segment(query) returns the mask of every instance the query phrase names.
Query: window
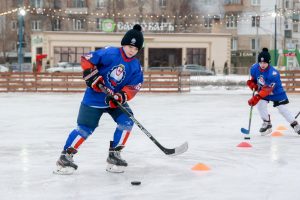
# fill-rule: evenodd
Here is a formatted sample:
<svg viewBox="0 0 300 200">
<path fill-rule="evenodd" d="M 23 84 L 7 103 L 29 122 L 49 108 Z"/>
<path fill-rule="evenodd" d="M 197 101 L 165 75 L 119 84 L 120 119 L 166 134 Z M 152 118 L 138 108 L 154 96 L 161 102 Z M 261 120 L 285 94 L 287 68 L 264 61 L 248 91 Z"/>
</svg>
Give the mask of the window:
<svg viewBox="0 0 300 200">
<path fill-rule="evenodd" d="M 159 6 L 162 7 L 166 7 L 166 0 L 159 0 Z"/>
<path fill-rule="evenodd" d="M 286 0 L 285 3 L 285 8 L 288 9 L 292 9 L 292 7 L 293 3 L 291 2 L 289 1 L 291 0 Z"/>
<path fill-rule="evenodd" d="M 81 19 L 73 19 L 73 30 L 82 30 L 83 28 L 83 20 Z"/>
<path fill-rule="evenodd" d="M 297 32 L 296 33 L 300 32 L 299 29 L 299 24 L 298 23 L 294 23 L 293 26 L 293 32 Z"/>
<path fill-rule="evenodd" d="M 76 63 L 80 63 L 80 59 L 82 55 L 89 53 L 92 50 L 88 47 L 54 47 L 54 63 L 63 62 L 69 62 Z"/>
<path fill-rule="evenodd" d="M 62 5 L 61 0 L 54 0 L 54 9 L 58 9 L 62 7 Z"/>
<path fill-rule="evenodd" d="M 43 0 L 30 0 L 30 5 L 31 7 L 42 8 L 43 6 Z"/>
<path fill-rule="evenodd" d="M 97 30 L 101 30 L 102 25 L 101 24 L 102 22 L 101 18 L 97 18 L 96 21 L 96 28 Z"/>
<path fill-rule="evenodd" d="M 257 49 L 256 46 L 256 39 L 251 39 L 251 49 L 254 50 L 259 49 L 260 44 L 260 40 L 258 38 L 257 41 Z"/>
<path fill-rule="evenodd" d="M 17 49 L 17 42 L 10 42 L 11 44 L 11 49 L 14 51 L 18 50 Z"/>
<path fill-rule="evenodd" d="M 104 8 L 105 4 L 104 6 L 104 0 L 96 0 L 96 8 Z"/>
<path fill-rule="evenodd" d="M 149 66 L 152 67 L 165 67 L 176 66 L 180 66 L 182 62 L 182 49 L 180 48 L 149 48 Z"/>
<path fill-rule="evenodd" d="M 17 28 L 17 21 L 11 21 L 11 28 L 12 30 L 16 30 Z"/>
<path fill-rule="evenodd" d="M 31 21 L 31 29 L 34 31 L 40 31 L 41 29 L 41 21 L 39 20 L 35 20 Z"/>
<path fill-rule="evenodd" d="M 251 5 L 254 6 L 259 6 L 260 4 L 260 0 L 251 0 Z"/>
<path fill-rule="evenodd" d="M 260 16 L 253 16 L 251 17 L 252 21 L 252 27 L 260 27 Z"/>
<path fill-rule="evenodd" d="M 190 64 L 195 64 L 199 65 L 206 66 L 206 48 L 187 48 L 187 63 Z"/>
<path fill-rule="evenodd" d="M 72 6 L 71 7 L 75 8 L 79 8 L 86 7 L 85 2 L 85 0 L 72 0 Z"/>
<path fill-rule="evenodd" d="M 203 0 L 203 5 L 212 5 L 213 4 L 213 0 Z"/>
<path fill-rule="evenodd" d="M 58 31 L 61 30 L 61 20 L 59 19 L 54 19 L 53 24 L 53 29 L 54 31 Z"/>
<path fill-rule="evenodd" d="M 225 5 L 234 4 L 241 4 L 241 0 L 225 0 L 224 3 Z"/>
<path fill-rule="evenodd" d="M 237 50 L 237 45 L 238 41 L 237 38 L 233 37 L 232 39 L 231 37 L 231 50 Z"/>
<path fill-rule="evenodd" d="M 237 26 L 237 16 L 233 15 L 229 16 L 226 16 L 226 27 L 229 28 L 236 28 Z"/>
<path fill-rule="evenodd" d="M 212 17 L 205 17 L 204 20 L 204 27 L 209 28 L 213 27 L 212 26 L 212 24 L 213 20 Z"/>
</svg>

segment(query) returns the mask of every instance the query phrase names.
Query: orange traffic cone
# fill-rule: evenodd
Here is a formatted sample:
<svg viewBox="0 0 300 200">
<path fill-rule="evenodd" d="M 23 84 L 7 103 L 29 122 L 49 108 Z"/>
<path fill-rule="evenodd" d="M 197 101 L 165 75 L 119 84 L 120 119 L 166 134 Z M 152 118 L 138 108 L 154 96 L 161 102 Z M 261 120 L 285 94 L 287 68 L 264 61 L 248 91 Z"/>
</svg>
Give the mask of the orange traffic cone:
<svg viewBox="0 0 300 200">
<path fill-rule="evenodd" d="M 288 130 L 288 128 L 287 127 L 283 125 L 278 125 L 280 126 L 277 126 L 276 130 Z"/>
<path fill-rule="evenodd" d="M 271 135 L 271 136 L 275 137 L 279 137 L 284 135 L 279 131 L 274 131 Z"/>
<path fill-rule="evenodd" d="M 197 171 L 208 171 L 211 169 L 209 167 L 202 163 L 199 163 L 195 165 L 192 169 L 192 170 Z"/>
</svg>

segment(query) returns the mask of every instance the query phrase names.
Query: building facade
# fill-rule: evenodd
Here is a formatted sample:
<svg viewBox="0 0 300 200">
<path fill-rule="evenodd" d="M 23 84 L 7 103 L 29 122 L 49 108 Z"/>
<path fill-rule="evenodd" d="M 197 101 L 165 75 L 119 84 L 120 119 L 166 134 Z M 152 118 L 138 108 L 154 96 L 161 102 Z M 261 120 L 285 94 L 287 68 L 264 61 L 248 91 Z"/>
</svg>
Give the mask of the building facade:
<svg viewBox="0 0 300 200">
<path fill-rule="evenodd" d="M 0 0 L 1 5 L 0 10 L 0 63 L 15 63 L 18 59 L 20 21 L 18 8 L 23 8 L 27 11 L 24 20 L 24 31 L 22 35 L 22 53 L 25 62 L 35 62 L 35 58 L 32 52 L 45 55 L 45 49 L 32 49 L 32 45 L 39 40 L 30 36 L 49 31 L 58 32 L 87 33 L 91 32 L 98 33 L 123 33 L 130 29 L 134 23 L 140 23 L 143 27 L 145 34 L 163 34 L 192 33 L 221 34 L 231 34 L 230 46 L 231 52 L 228 64 L 232 73 L 247 73 L 247 69 L 256 59 L 257 52 L 263 47 L 268 47 L 272 55 L 272 63 L 282 65 L 290 63 L 296 66 L 294 58 L 285 56 L 288 49 L 293 51 L 296 58 L 298 54 L 298 48 L 300 40 L 299 15 L 300 8 L 298 0 L 196 0 L 189 1 L 183 0 L 172 1 L 168 0 L 67 0 Z M 194 60 L 188 62 L 209 66 L 212 61 L 208 62 L 209 56 L 204 59 Z M 61 59 L 78 62 L 71 57 Z M 55 63 L 49 59 L 51 65 Z M 177 52 L 172 54 L 181 54 Z"/>
<path fill-rule="evenodd" d="M 186 33 L 177 34 L 159 33 L 144 33 L 145 42 L 144 47 L 138 56 L 145 71 L 150 67 L 174 67 L 189 63 L 199 64 L 205 66 L 210 70 L 213 64 L 217 73 L 223 73 L 224 62 L 230 62 L 230 34 L 214 34 L 204 33 L 200 34 Z M 50 31 L 48 32 L 38 33 L 32 34 L 32 56 L 34 57 L 40 52 L 46 54 L 51 66 L 52 66 L 59 62 L 79 62 L 82 55 L 106 46 L 114 46 L 119 47 L 124 33 L 109 33 L 87 32 L 54 32 Z M 45 61 L 42 66 L 46 66 Z"/>
</svg>

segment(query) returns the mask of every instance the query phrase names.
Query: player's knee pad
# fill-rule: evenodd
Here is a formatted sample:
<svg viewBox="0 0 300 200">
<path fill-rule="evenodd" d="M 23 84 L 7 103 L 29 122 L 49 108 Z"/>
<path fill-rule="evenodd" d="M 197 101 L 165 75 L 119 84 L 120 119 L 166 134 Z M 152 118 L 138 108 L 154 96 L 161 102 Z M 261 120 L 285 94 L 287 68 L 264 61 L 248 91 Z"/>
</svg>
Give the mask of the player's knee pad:
<svg viewBox="0 0 300 200">
<path fill-rule="evenodd" d="M 131 131 L 132 127 L 133 127 L 133 123 L 130 121 L 126 121 L 122 123 L 120 123 L 118 124 L 117 129 L 122 130 L 126 130 Z"/>
<path fill-rule="evenodd" d="M 127 115 L 123 114 L 119 116 L 116 121 L 118 125 L 117 128 L 117 129 L 122 130 L 129 130 L 129 132 L 132 128 L 134 124 L 133 120 L 128 117 Z"/>
<path fill-rule="evenodd" d="M 79 135 L 85 139 L 87 138 L 93 133 L 94 129 L 86 126 L 80 125 L 78 125 L 76 130 L 78 131 Z"/>
</svg>

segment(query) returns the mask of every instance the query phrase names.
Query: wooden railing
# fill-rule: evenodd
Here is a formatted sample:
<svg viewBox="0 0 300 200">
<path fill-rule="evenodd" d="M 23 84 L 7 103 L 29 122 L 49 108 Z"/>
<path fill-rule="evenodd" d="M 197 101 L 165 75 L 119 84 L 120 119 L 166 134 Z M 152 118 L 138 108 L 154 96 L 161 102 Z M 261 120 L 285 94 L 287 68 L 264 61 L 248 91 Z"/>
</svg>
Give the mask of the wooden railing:
<svg viewBox="0 0 300 200">
<path fill-rule="evenodd" d="M 300 93 L 300 70 L 283 70 L 285 71 L 280 71 L 281 79 L 283 85 L 286 91 L 286 92 L 291 93 Z"/>
<path fill-rule="evenodd" d="M 0 92 L 83 92 L 86 87 L 85 83 L 82 78 L 82 73 L 30 73 L 2 72 L 0 75 Z M 144 83 L 141 90 L 143 92 L 190 92 L 190 75 L 177 72 L 144 72 Z"/>
</svg>

